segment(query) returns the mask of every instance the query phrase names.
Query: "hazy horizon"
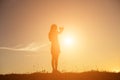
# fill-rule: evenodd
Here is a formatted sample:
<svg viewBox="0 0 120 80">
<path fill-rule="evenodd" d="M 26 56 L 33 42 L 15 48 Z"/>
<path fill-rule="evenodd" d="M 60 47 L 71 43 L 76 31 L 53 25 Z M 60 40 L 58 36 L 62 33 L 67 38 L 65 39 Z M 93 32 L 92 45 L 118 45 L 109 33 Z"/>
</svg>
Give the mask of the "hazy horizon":
<svg viewBox="0 0 120 80">
<path fill-rule="evenodd" d="M 51 24 L 55 24 L 59 27 L 64 27 L 64 32 L 59 36 L 59 40 L 61 47 L 61 52 L 59 60 L 59 69 L 60 71 L 64 71 L 79 72 L 92 70 L 111 71 L 117 72 L 120 71 L 120 1 L 118 0 L 1 0 L 0 3 L 0 74 L 11 73 L 23 73 L 39 71 L 44 69 L 49 72 L 51 72 L 51 62 L 50 43 L 48 37 L 48 33 L 50 29 Z M 67 37 L 73 39 L 72 44 L 65 44 L 63 40 Z"/>
</svg>

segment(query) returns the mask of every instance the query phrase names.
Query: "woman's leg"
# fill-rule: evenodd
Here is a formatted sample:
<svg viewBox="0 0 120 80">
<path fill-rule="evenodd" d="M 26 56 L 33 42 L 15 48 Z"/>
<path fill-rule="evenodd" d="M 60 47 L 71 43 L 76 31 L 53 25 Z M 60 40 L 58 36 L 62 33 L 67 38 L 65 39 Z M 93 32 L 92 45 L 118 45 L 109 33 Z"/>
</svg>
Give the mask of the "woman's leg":
<svg viewBox="0 0 120 80">
<path fill-rule="evenodd" d="M 52 71 L 55 71 L 55 64 L 54 66 L 55 60 L 54 55 L 52 55 L 52 62 L 51 63 L 52 67 Z"/>
<path fill-rule="evenodd" d="M 57 72 L 58 64 L 58 55 L 56 55 L 55 60 L 55 69 Z"/>
<path fill-rule="evenodd" d="M 53 71 L 54 69 L 54 60 L 52 56 L 52 63 L 51 61 L 52 69 Z"/>
</svg>

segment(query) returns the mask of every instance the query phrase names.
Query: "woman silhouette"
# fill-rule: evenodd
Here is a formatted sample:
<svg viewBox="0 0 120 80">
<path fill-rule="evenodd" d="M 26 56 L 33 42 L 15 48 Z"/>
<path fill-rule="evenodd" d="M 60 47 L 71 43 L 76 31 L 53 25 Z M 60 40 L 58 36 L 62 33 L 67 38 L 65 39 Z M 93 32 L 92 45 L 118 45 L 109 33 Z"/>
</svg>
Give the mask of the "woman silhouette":
<svg viewBox="0 0 120 80">
<path fill-rule="evenodd" d="M 58 72 L 57 68 L 58 66 L 58 59 L 60 52 L 60 47 L 58 39 L 58 34 L 62 32 L 63 31 L 63 27 L 60 27 L 59 30 L 61 31 L 58 31 L 57 26 L 56 24 L 52 24 L 51 27 L 50 31 L 48 37 L 49 35 L 49 39 L 51 43 L 51 48 L 52 62 L 52 72 L 55 73 L 53 72 Z"/>
</svg>

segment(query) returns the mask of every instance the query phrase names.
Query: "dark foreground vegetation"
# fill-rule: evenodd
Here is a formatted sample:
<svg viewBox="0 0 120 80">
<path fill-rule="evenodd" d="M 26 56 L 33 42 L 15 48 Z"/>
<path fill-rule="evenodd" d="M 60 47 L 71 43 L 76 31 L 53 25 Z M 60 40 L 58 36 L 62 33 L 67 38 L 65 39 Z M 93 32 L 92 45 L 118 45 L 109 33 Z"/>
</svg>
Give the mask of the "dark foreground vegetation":
<svg viewBox="0 0 120 80">
<path fill-rule="evenodd" d="M 12 74 L 0 75 L 0 80 L 120 80 L 120 73 L 116 73 L 106 72 L 102 72 L 93 71 L 89 72 L 77 73 L 58 73 L 60 74 L 56 73 L 57 74 L 53 73 L 55 74 L 51 73 L 38 73 L 40 72 L 29 74 Z"/>
</svg>

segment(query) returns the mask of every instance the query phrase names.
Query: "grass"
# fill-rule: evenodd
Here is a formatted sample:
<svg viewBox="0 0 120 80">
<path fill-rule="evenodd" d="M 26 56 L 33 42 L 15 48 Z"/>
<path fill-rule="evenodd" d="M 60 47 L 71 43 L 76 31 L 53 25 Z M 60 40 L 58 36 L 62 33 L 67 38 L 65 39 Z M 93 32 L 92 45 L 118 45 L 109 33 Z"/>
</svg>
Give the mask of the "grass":
<svg viewBox="0 0 120 80">
<path fill-rule="evenodd" d="M 10 74 L 0 75 L 0 80 L 120 80 L 120 73 L 106 72 L 92 71 L 87 71 L 89 72 L 75 73 L 70 72 L 68 73 L 58 73 L 60 74 L 56 73 L 58 74 L 53 73 L 55 74 L 51 73 L 45 73 L 37 72 L 29 74 Z"/>
</svg>

